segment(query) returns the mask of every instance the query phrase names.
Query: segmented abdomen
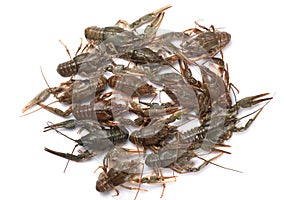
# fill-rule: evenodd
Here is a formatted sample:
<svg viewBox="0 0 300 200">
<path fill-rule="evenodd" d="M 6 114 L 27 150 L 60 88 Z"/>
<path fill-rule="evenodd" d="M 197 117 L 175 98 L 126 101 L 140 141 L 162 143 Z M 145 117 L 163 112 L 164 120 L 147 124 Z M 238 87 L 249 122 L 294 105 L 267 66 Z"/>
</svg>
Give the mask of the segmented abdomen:
<svg viewBox="0 0 300 200">
<path fill-rule="evenodd" d="M 77 105 L 73 106 L 73 114 L 76 119 L 81 120 L 83 119 L 96 120 L 97 118 L 96 114 L 94 110 L 93 105 L 89 104 L 90 105 Z"/>
<path fill-rule="evenodd" d="M 180 134 L 180 142 L 182 143 L 186 143 L 199 142 L 203 141 L 207 132 L 207 129 L 202 126 L 200 126 L 191 129 Z"/>
<path fill-rule="evenodd" d="M 199 42 L 199 43 L 208 53 L 212 53 L 222 49 L 227 45 L 228 45 L 231 39 L 231 35 L 229 33 L 225 32 L 205 32 L 195 37 L 195 40 Z"/>
<path fill-rule="evenodd" d="M 94 40 L 94 41 L 98 40 L 102 40 L 103 36 L 103 29 L 96 26 L 90 26 L 92 27 L 87 27 L 85 30 L 85 36 L 87 40 Z"/>
<path fill-rule="evenodd" d="M 77 65 L 74 61 L 75 60 L 71 60 L 66 62 L 65 62 L 58 65 L 57 70 L 57 71 L 61 76 L 65 77 L 69 77 L 77 73 L 78 70 Z"/>
</svg>

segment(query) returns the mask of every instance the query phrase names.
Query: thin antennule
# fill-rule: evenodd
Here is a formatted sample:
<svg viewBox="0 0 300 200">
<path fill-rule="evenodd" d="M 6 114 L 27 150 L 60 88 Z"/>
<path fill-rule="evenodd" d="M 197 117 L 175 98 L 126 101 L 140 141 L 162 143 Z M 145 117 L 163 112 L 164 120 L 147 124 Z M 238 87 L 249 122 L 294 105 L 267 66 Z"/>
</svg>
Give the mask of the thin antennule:
<svg viewBox="0 0 300 200">
<path fill-rule="evenodd" d="M 63 40 L 59 40 L 59 41 L 64 47 L 66 51 L 69 56 L 69 57 L 72 61 L 72 57 L 68 48 L 67 49 L 67 45 L 66 45 L 61 41 Z"/>
<path fill-rule="evenodd" d="M 70 161 L 70 159 L 68 159 L 65 167 L 63 172 L 65 173 L 67 168 Z M 76 144 L 73 149 L 71 153 L 72 154 L 73 154 L 75 150 L 78 145 L 79 144 Z"/>
<path fill-rule="evenodd" d="M 207 160 L 197 155 L 197 159 L 198 158 L 208 163 L 224 169 L 237 172 L 240 173 L 244 173 L 241 171 L 230 168 L 225 167 L 215 163 L 210 160 Z M 220 153 L 220 154 L 213 158 L 214 159 L 215 159 L 221 156 L 223 153 Z"/>
<path fill-rule="evenodd" d="M 69 137 L 70 136 L 68 136 L 64 134 L 60 131 L 52 127 L 51 125 L 53 125 L 53 123 L 49 121 L 48 120 L 47 124 L 49 128 L 50 129 L 54 130 L 59 134 L 77 143 L 74 147 L 71 153 L 72 155 L 79 144 L 79 141 Z M 68 159 L 68 160 L 65 167 L 63 172 L 65 173 L 67 168 L 70 161 L 70 159 Z"/>
<path fill-rule="evenodd" d="M 41 73 L 46 84 L 50 90 L 51 90 L 50 84 L 49 86 L 47 79 L 46 81 L 46 79 L 42 69 L 42 66 L 40 66 Z"/>
<path fill-rule="evenodd" d="M 144 163 L 142 166 L 142 173 L 140 174 L 138 188 L 139 188 L 136 193 L 134 200 L 136 200 L 140 190 L 142 184 L 142 180 L 144 171 Z"/>
<path fill-rule="evenodd" d="M 238 122 L 245 118 L 250 116 L 256 113 L 255 117 L 252 119 L 255 120 L 256 118 L 264 108 L 270 101 L 271 100 L 274 98 L 272 97 L 264 99 L 269 101 L 264 104 L 266 105 L 264 105 L 260 108 L 244 116 L 240 117 L 237 121 Z"/>
<path fill-rule="evenodd" d="M 82 49 L 81 53 L 83 53 L 83 52 L 88 46 L 89 45 L 85 45 L 85 46 L 82 50 L 83 38 L 80 38 L 80 43 L 78 48 L 77 49 L 76 54 L 75 52 L 75 57 L 76 57 L 81 49 Z M 71 61 L 72 59 L 73 61 L 73 59 L 67 46 L 67 45 L 62 42 L 62 40 L 59 40 L 59 41 L 64 47 Z"/>
<path fill-rule="evenodd" d="M 64 134 L 60 131 L 52 127 L 51 125 L 54 125 L 52 122 L 48 121 L 47 124 L 49 128 L 50 129 L 54 130 L 59 134 L 77 143 L 79 143 L 78 140 L 76 140 L 72 138 L 71 138 L 68 136 Z"/>
</svg>

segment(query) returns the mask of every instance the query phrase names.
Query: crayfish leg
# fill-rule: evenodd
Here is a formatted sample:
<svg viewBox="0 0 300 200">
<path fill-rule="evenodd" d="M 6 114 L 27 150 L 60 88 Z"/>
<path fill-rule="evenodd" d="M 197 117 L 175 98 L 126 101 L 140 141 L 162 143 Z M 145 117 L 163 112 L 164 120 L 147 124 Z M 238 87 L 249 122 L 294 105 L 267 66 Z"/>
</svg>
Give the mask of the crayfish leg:
<svg viewBox="0 0 300 200">
<path fill-rule="evenodd" d="M 145 189 L 139 188 L 128 186 L 122 184 L 119 186 L 129 190 L 137 190 L 148 191 Z"/>
<path fill-rule="evenodd" d="M 62 117 L 66 117 L 70 115 L 72 111 L 72 105 L 70 106 L 69 107 L 67 110 L 63 111 L 57 108 L 54 108 L 50 106 L 42 104 L 43 103 L 36 103 L 44 109 L 50 112 L 60 116 Z"/>
<path fill-rule="evenodd" d="M 114 197 L 119 196 L 120 193 L 119 190 L 114 187 L 112 188 L 114 189 L 116 193 L 113 195 L 111 196 Z"/>
</svg>

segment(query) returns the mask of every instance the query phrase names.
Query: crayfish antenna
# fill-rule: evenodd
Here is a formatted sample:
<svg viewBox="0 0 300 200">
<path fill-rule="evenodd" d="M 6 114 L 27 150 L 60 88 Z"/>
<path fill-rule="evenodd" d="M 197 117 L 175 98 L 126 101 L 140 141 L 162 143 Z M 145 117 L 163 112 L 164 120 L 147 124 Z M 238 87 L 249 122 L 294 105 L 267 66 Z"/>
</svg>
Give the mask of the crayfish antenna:
<svg viewBox="0 0 300 200">
<path fill-rule="evenodd" d="M 223 153 L 221 153 L 216 156 L 208 160 L 205 159 L 199 156 L 196 157 L 206 162 L 207 163 L 211 164 L 224 169 L 240 173 L 244 173 L 241 171 L 230 168 L 225 167 L 220 165 L 213 162 L 211 161 L 214 160 L 220 157 Z"/>
</svg>

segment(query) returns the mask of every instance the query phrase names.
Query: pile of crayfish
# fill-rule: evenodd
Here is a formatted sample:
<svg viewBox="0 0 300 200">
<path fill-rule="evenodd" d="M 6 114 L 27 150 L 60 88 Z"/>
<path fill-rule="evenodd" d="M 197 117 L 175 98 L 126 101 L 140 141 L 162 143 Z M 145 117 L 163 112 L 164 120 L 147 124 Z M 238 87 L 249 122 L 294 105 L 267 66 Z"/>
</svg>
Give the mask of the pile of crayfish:
<svg viewBox="0 0 300 200">
<path fill-rule="evenodd" d="M 70 56 L 70 60 L 58 65 L 57 70 L 58 74 L 68 80 L 55 87 L 48 87 L 40 93 L 24 107 L 22 111 L 26 112 L 36 106 L 68 119 L 57 123 L 48 122 L 43 132 L 54 131 L 76 143 L 72 153 L 65 153 L 46 148 L 45 151 L 71 161 L 81 162 L 99 155 L 103 155 L 103 164 L 99 166 L 102 170 L 96 182 L 96 190 L 100 192 L 116 191 L 115 196 L 119 194 L 118 186 L 139 191 L 142 184 L 161 184 L 164 188 L 166 183 L 175 181 L 175 175 L 166 176 L 167 171 L 180 174 L 197 172 L 209 165 L 214 165 L 231 170 L 216 163 L 216 159 L 225 154 L 231 154 L 228 150 L 230 146 L 226 143 L 234 133 L 244 131 L 250 127 L 253 122 L 272 98 L 266 93 L 251 96 L 237 100 L 238 89 L 229 79 L 229 72 L 228 65 L 224 60 L 223 49 L 230 43 L 231 37 L 229 33 L 218 30 L 212 26 L 208 28 L 196 22 L 195 28 L 189 28 L 183 31 L 161 31 L 160 26 L 163 20 L 165 11 L 172 6 L 166 6 L 145 15 L 131 23 L 120 19 L 115 25 L 102 28 L 94 26 L 88 27 L 84 30 L 87 45 L 82 45 L 82 41 L 73 59 L 66 45 L 61 42 Z M 79 139 L 73 139 L 61 131 L 67 129 L 77 130 L 81 134 Z M 57 108 L 50 103 L 46 104 L 50 97 L 66 107 L 65 110 Z M 77 153 L 73 153 L 76 147 L 81 148 Z M 147 167 L 149 175 L 143 174 Z"/>
</svg>

